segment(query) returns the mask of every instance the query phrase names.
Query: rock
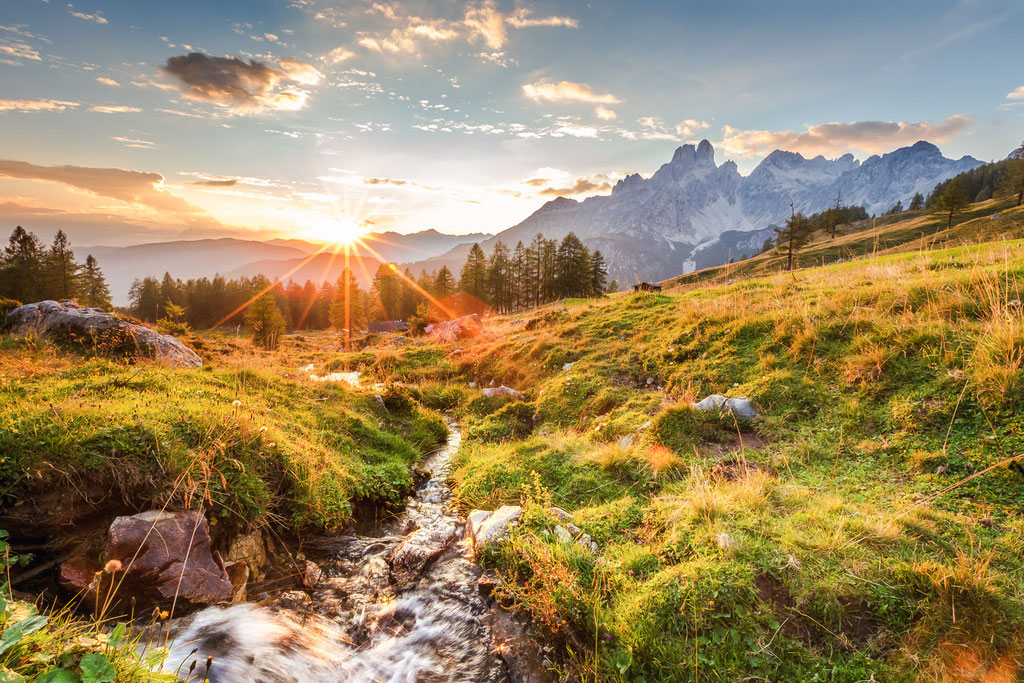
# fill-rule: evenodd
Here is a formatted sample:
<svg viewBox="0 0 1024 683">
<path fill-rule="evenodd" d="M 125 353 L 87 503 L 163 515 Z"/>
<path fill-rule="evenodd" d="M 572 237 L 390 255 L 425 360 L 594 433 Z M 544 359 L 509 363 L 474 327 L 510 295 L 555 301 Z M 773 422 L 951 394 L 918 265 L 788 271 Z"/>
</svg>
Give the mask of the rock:
<svg viewBox="0 0 1024 683">
<path fill-rule="evenodd" d="M 106 562 L 120 561 L 124 578 L 119 587 L 119 597 L 124 600 L 134 596 L 141 602 L 166 602 L 177 597 L 196 604 L 207 604 L 230 600 L 233 596 L 233 586 L 223 563 L 218 563 L 211 552 L 210 540 L 205 519 L 199 511 L 170 512 L 150 511 L 134 515 L 118 517 L 111 524 L 103 555 Z"/>
<path fill-rule="evenodd" d="M 576 539 L 576 544 L 588 551 L 592 551 L 594 545 L 596 545 L 588 534 L 582 532 Z"/>
<path fill-rule="evenodd" d="M 575 538 L 580 535 L 581 531 L 578 527 L 571 523 L 565 525 L 566 530 Z"/>
<path fill-rule="evenodd" d="M 629 448 L 633 445 L 634 439 L 633 434 L 622 436 L 617 442 L 618 447 L 625 449 Z"/>
<path fill-rule="evenodd" d="M 249 566 L 244 562 L 239 561 L 235 562 L 226 562 L 224 566 L 226 570 L 232 586 L 232 596 L 231 600 L 232 604 L 245 602 L 247 598 L 247 584 L 250 573 Z"/>
<path fill-rule="evenodd" d="M 556 539 L 559 543 L 568 544 L 572 542 L 573 538 L 569 531 L 560 525 L 555 525 L 554 531 Z"/>
<path fill-rule="evenodd" d="M 144 326 L 131 323 L 97 308 L 81 308 L 72 302 L 47 300 L 18 307 L 8 313 L 5 318 L 4 325 L 8 332 L 15 334 L 35 333 L 62 341 L 68 341 L 112 355 L 123 355 L 152 358 L 172 366 L 194 368 L 202 366 L 202 361 L 198 355 L 175 338 Z"/>
<path fill-rule="evenodd" d="M 698 410 L 705 411 L 728 409 L 738 418 L 752 419 L 759 416 L 760 412 L 754 404 L 747 398 L 728 398 L 713 393 L 698 403 L 693 404 L 693 407 Z"/>
<path fill-rule="evenodd" d="M 483 332 L 483 324 L 479 315 L 475 313 L 452 320 L 429 325 L 424 328 L 424 332 L 442 342 L 449 342 L 474 337 Z"/>
<path fill-rule="evenodd" d="M 386 404 L 382 395 L 378 394 L 373 394 L 373 399 L 379 408 L 388 413 L 388 410 Z"/>
<path fill-rule="evenodd" d="M 553 517 L 560 522 L 572 521 L 573 517 L 570 513 L 558 507 L 553 506 L 548 508 L 548 513 Z"/>
<path fill-rule="evenodd" d="M 61 563 L 58 578 L 60 585 L 67 590 L 80 596 L 87 604 L 95 601 L 96 590 L 101 581 L 96 574 L 101 573 L 102 569 L 95 561 L 83 556 L 75 556 Z"/>
<path fill-rule="evenodd" d="M 484 396 L 489 398 L 506 396 L 517 400 L 522 398 L 522 393 L 503 385 L 495 388 L 484 388 L 482 391 Z"/>
<path fill-rule="evenodd" d="M 263 534 L 257 529 L 247 534 L 236 536 L 229 545 L 224 557 L 225 563 L 236 562 L 244 562 L 249 568 L 249 576 L 258 576 L 262 568 L 267 563 L 267 554 Z"/>
<path fill-rule="evenodd" d="M 489 543 L 497 543 L 503 541 L 508 535 L 512 525 L 518 520 L 523 510 L 520 506 L 503 506 L 494 512 L 476 511 L 472 512 L 467 522 L 467 535 L 472 541 L 475 547 L 479 548 Z"/>
<path fill-rule="evenodd" d="M 433 528 L 419 528 L 404 539 L 393 552 L 389 559 L 392 573 L 398 580 L 411 580 L 420 574 L 427 565 L 439 556 L 456 539 L 456 530 L 454 526 L 449 524 L 443 524 Z"/>
<path fill-rule="evenodd" d="M 304 566 L 302 576 L 302 582 L 305 587 L 309 589 L 314 589 L 320 583 L 323 578 L 323 573 L 320 567 L 314 562 L 306 559 Z"/>
<path fill-rule="evenodd" d="M 652 422 L 651 420 L 648 420 L 638 428 L 638 431 L 642 431 L 646 430 L 651 426 Z"/>
<path fill-rule="evenodd" d="M 565 371 L 570 370 L 575 364 L 575 362 L 567 362 L 562 365 L 562 370 Z"/>
<path fill-rule="evenodd" d="M 312 601 L 311 596 L 303 591 L 294 590 L 284 592 L 273 601 L 275 605 L 282 608 L 292 610 L 301 610 L 309 606 Z"/>
</svg>

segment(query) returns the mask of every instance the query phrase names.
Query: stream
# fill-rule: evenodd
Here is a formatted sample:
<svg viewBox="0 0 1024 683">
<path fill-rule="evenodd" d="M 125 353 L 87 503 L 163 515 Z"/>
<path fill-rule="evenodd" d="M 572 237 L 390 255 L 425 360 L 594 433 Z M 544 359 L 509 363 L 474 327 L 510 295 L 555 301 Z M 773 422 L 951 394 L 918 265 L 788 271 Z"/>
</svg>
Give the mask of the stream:
<svg viewBox="0 0 1024 683">
<path fill-rule="evenodd" d="M 519 622 L 496 606 L 477 584 L 483 570 L 472 561 L 468 542 L 463 540 L 463 523 L 447 504 L 452 494 L 447 481 L 451 461 L 462 440 L 458 425 L 450 421 L 447 443 L 424 462 L 430 478 L 419 486 L 403 513 L 366 535 L 345 535 L 315 539 L 305 547 L 319 559 L 323 576 L 311 592 L 291 591 L 265 602 L 206 608 L 174 624 L 165 667 L 186 680 L 202 680 L 205 674 L 212 683 L 355 681 L 418 682 L 451 681 L 513 682 L 546 680 L 537 645 L 525 635 Z"/>
</svg>

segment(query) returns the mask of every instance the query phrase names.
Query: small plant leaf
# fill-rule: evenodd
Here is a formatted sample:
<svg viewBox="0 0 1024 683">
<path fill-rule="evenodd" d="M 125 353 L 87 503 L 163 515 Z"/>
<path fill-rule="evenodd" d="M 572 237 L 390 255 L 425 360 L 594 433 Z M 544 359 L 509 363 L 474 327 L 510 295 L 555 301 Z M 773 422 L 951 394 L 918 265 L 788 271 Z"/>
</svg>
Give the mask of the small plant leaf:
<svg viewBox="0 0 1024 683">
<path fill-rule="evenodd" d="M 82 683 L 108 683 L 116 678 L 116 670 L 104 654 L 92 653 L 83 656 L 80 665 L 82 672 Z"/>
</svg>

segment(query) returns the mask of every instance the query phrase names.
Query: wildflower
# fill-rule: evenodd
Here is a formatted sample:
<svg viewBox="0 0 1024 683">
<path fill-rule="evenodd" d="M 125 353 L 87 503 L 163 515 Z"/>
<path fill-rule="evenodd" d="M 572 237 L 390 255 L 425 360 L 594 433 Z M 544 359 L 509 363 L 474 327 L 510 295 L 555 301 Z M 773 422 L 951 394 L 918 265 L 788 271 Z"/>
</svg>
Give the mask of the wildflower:
<svg viewBox="0 0 1024 683">
<path fill-rule="evenodd" d="M 241 407 L 242 403 L 241 401 L 237 399 L 232 402 L 232 407 L 233 405 L 236 409 L 237 408 Z"/>
<path fill-rule="evenodd" d="M 118 571 L 121 571 L 122 567 L 122 562 L 116 559 L 112 559 L 105 564 L 103 571 L 104 573 L 111 574 Z"/>
<path fill-rule="evenodd" d="M 631 568 L 627 573 L 631 576 L 635 573 L 634 572 Z"/>
</svg>

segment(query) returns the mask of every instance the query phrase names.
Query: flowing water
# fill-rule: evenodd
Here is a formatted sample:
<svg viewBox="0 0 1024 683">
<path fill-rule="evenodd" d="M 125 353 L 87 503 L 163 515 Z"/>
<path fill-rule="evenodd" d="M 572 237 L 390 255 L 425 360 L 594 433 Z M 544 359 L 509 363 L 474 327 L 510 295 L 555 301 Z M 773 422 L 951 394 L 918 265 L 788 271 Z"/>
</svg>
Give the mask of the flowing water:
<svg viewBox="0 0 1024 683">
<path fill-rule="evenodd" d="M 462 533 L 462 523 L 446 504 L 452 494 L 446 482 L 451 459 L 462 441 L 458 426 L 451 422 L 447 444 L 425 463 L 431 477 L 418 488 L 402 515 L 367 535 L 348 535 L 316 540 L 325 576 L 310 594 L 292 591 L 266 603 L 207 608 L 177 623 L 166 666 L 179 672 L 180 677 L 201 680 L 210 663 L 208 676 L 213 683 L 262 682 L 377 681 L 399 682 L 468 681 L 542 681 L 540 658 L 534 643 L 523 636 L 518 623 L 482 594 L 478 585 L 481 569 L 471 561 Z"/>
</svg>

